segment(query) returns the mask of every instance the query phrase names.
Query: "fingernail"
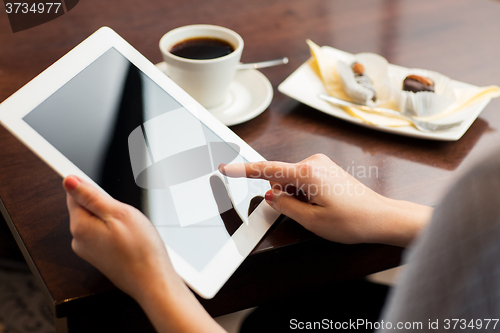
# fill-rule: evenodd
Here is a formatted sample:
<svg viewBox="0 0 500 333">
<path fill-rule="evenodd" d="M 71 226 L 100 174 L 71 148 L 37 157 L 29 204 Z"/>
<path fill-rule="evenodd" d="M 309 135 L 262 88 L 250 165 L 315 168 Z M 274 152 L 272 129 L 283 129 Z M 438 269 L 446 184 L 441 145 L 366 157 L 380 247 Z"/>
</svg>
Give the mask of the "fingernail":
<svg viewBox="0 0 500 333">
<path fill-rule="evenodd" d="M 227 165 L 228 164 L 221 163 L 218 168 L 219 172 L 220 172 L 225 175 L 226 174 L 224 169 Z"/>
<path fill-rule="evenodd" d="M 64 187 L 67 191 L 72 191 L 76 189 L 80 182 L 77 178 L 73 176 L 70 176 L 66 178 L 63 183 Z"/>
<path fill-rule="evenodd" d="M 271 190 L 270 190 L 266 192 L 265 197 L 266 202 L 268 202 L 271 206 L 273 202 L 274 192 Z"/>
</svg>

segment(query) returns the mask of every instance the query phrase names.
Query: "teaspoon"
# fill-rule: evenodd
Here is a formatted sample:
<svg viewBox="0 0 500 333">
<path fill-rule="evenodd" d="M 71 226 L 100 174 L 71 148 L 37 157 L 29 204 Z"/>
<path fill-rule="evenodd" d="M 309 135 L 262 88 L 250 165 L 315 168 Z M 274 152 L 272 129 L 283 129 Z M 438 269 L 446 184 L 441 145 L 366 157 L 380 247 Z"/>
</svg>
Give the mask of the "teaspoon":
<svg viewBox="0 0 500 333">
<path fill-rule="evenodd" d="M 242 63 L 238 64 L 236 68 L 239 69 L 253 69 L 270 67 L 285 64 L 287 64 L 289 61 L 287 57 L 283 57 L 278 59 L 260 62 L 252 63 Z"/>
<path fill-rule="evenodd" d="M 354 107 L 370 112 L 375 112 L 380 114 L 384 114 L 395 115 L 408 121 L 413 124 L 415 128 L 421 131 L 426 132 L 434 132 L 445 131 L 458 126 L 463 122 L 461 121 L 452 123 L 444 124 L 437 124 L 429 122 L 418 120 L 412 117 L 400 112 L 391 109 L 379 108 L 374 108 L 364 105 L 350 102 L 340 99 L 336 98 L 325 93 L 319 93 L 318 97 L 333 104 L 337 105 L 350 107 Z"/>
</svg>

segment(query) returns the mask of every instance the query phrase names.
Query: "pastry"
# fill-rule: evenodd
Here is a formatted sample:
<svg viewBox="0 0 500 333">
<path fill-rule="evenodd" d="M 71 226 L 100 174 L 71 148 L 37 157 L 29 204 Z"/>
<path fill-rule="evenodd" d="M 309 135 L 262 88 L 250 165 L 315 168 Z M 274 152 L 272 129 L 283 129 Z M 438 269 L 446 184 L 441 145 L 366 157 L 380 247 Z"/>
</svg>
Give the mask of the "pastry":
<svg viewBox="0 0 500 333">
<path fill-rule="evenodd" d="M 373 85 L 372 81 L 365 73 L 364 67 L 360 63 L 354 62 L 351 66 L 342 61 L 337 61 L 337 71 L 341 80 L 343 90 L 354 102 L 365 105 L 376 101 L 376 90 Z"/>
<path fill-rule="evenodd" d="M 355 62 L 351 65 L 351 69 L 353 70 L 356 82 L 362 86 L 372 91 L 374 96 L 370 99 L 374 102 L 375 102 L 377 97 L 376 94 L 376 90 L 372 83 L 372 81 L 366 74 L 365 76 L 365 71 L 364 67 L 361 63 Z"/>
<path fill-rule="evenodd" d="M 404 79 L 403 84 L 403 90 L 416 93 L 417 92 L 421 92 L 425 91 L 430 92 L 434 92 L 434 82 L 429 78 L 423 76 L 415 75 L 409 75 Z"/>
</svg>

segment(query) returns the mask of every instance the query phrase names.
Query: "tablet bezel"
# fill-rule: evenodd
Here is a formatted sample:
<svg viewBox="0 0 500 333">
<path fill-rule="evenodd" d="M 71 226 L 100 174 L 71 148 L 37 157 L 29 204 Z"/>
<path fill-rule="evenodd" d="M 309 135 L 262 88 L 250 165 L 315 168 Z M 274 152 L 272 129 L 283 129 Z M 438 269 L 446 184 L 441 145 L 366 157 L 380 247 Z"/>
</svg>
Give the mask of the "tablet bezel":
<svg viewBox="0 0 500 333">
<path fill-rule="evenodd" d="M 114 48 L 147 76 L 168 93 L 224 141 L 237 144 L 240 148 L 240 154 L 250 162 L 266 160 L 173 82 L 140 53 L 109 27 L 103 27 L 97 31 L 28 83 L 10 97 L 0 104 L 0 123 L 63 177 L 76 175 L 98 186 L 97 184 L 24 121 L 24 117 L 108 50 Z M 257 244 L 280 214 L 263 202 L 256 209 L 249 218 L 249 223 L 241 226 L 224 245 L 200 273 L 195 269 L 166 244 L 174 268 L 191 288 L 204 298 L 210 299 L 215 295 Z"/>
</svg>

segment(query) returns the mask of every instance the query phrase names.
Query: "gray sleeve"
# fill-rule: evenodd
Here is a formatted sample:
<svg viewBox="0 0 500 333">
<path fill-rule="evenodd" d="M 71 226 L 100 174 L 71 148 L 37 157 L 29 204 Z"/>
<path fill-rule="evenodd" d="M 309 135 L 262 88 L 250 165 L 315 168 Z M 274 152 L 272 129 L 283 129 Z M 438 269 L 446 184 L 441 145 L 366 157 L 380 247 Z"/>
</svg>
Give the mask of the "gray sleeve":
<svg viewBox="0 0 500 333">
<path fill-rule="evenodd" d="M 434 322 L 438 319 L 439 331 L 444 331 L 445 319 L 465 319 L 468 326 L 471 320 L 500 318 L 500 152 L 494 158 L 480 164 L 465 176 L 459 183 L 455 185 L 442 203 L 435 211 L 431 222 L 407 252 L 404 259 L 407 265 L 390 296 L 382 315 L 383 322 L 390 322 L 394 326 L 398 322 L 421 322 L 423 331 L 429 331 L 429 320 Z M 460 329 L 461 321 L 453 331 L 486 331 L 484 327 L 486 321 L 482 320 L 483 329 L 470 328 Z M 495 322 L 491 321 L 487 331 L 491 331 Z M 494 331 L 500 331 L 499 322 Z"/>
</svg>

